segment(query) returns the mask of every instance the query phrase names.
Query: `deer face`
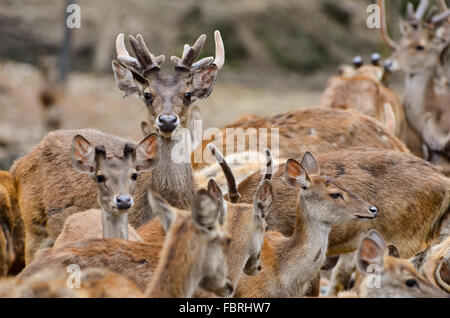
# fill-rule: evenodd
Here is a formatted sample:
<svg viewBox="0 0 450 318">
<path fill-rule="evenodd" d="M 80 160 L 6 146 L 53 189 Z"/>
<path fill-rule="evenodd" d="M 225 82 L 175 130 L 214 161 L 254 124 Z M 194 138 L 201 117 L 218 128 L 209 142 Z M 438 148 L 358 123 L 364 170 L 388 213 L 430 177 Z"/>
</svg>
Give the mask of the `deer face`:
<svg viewBox="0 0 450 318">
<path fill-rule="evenodd" d="M 160 66 L 166 59 L 163 55 L 156 57 L 149 52 L 141 35 L 136 38 L 129 36 L 130 45 L 137 58 L 130 56 L 125 46 L 123 34 L 119 34 L 116 41 L 117 59 L 112 61 L 112 66 L 119 89 L 125 92 L 125 96 L 136 96 L 143 100 L 149 112 L 150 129 L 166 138 L 170 138 L 178 127 L 186 128 L 187 124 L 188 108 L 195 100 L 207 98 L 212 91 L 218 72 L 224 64 L 224 46 L 219 32 L 215 31 L 216 59 L 208 57 L 195 62 L 200 53 L 206 39 L 205 35 L 200 36 L 193 47 L 186 44 L 181 59 L 175 56 L 171 58 L 175 65 L 175 75 L 167 76 L 161 75 Z"/>
<path fill-rule="evenodd" d="M 74 168 L 81 172 L 89 175 L 97 184 L 99 192 L 99 201 L 101 206 L 106 210 L 116 214 L 127 213 L 133 205 L 133 197 L 135 190 L 135 184 L 140 172 L 151 169 L 155 164 L 157 153 L 157 134 L 152 134 L 143 139 L 136 147 L 130 144 L 125 144 L 122 157 L 107 157 L 104 146 L 93 147 L 84 137 L 79 135 L 75 136 L 72 143 L 71 155 Z"/>
<path fill-rule="evenodd" d="M 424 277 L 420 275 L 409 261 L 386 255 L 384 239 L 375 231 L 371 231 L 363 240 L 357 254 L 357 267 L 359 271 L 365 275 L 371 275 L 374 280 L 364 279 L 359 287 L 362 297 L 423 297 L 449 297 L 446 293 L 440 290 Z"/>
<path fill-rule="evenodd" d="M 345 189 L 340 183 L 327 176 L 320 175 L 320 168 L 318 162 L 310 152 L 306 152 L 303 157 L 300 163 L 293 159 L 289 159 L 286 163 L 285 170 L 285 179 L 288 185 L 294 188 L 299 189 L 305 203 L 305 205 L 312 214 L 322 222 L 333 223 L 345 222 L 357 219 L 371 219 L 375 218 L 378 212 L 376 207 L 358 197 L 350 191 Z"/>
<path fill-rule="evenodd" d="M 244 273 L 248 275 L 255 275 L 261 271 L 262 269 L 260 257 L 267 225 L 265 220 L 272 204 L 274 197 L 272 186 L 270 180 L 265 180 L 258 186 L 253 205 L 253 210 L 250 227 L 247 233 L 250 235 L 247 248 L 249 256 L 244 268 Z"/>
</svg>

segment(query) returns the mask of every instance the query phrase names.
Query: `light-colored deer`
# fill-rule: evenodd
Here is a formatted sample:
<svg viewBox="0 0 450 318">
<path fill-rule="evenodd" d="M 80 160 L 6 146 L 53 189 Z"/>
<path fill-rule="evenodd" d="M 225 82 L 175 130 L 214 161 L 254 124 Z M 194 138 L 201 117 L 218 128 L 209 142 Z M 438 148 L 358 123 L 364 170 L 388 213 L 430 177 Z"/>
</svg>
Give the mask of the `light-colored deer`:
<svg viewBox="0 0 450 318">
<path fill-rule="evenodd" d="M 81 135 L 77 135 L 73 139 L 71 150 L 72 164 L 77 171 L 87 175 L 96 181 L 98 189 L 98 199 L 101 209 L 93 209 L 71 215 L 66 221 L 62 231 L 55 242 L 55 246 L 85 238 L 118 238 L 129 239 L 129 232 L 133 241 L 141 241 L 138 235 L 128 223 L 128 215 L 134 203 L 135 184 L 140 174 L 153 168 L 157 163 L 158 135 L 152 133 L 146 137 L 135 147 L 130 144 L 125 144 L 122 157 L 107 157 L 104 146 L 95 147 Z"/>
<path fill-rule="evenodd" d="M 241 278 L 236 293 L 236 297 L 296 297 L 303 296 L 309 287 L 309 283 L 319 272 L 325 260 L 329 234 L 333 224 L 359 219 L 374 219 L 378 213 L 377 208 L 371 204 L 361 199 L 351 192 L 333 178 L 321 174 L 319 164 L 310 152 L 306 152 L 300 163 L 293 159 L 289 159 L 285 166 L 285 179 L 288 185 L 299 190 L 296 211 L 296 216 L 293 233 L 289 238 L 276 231 L 270 231 L 266 233 L 261 257 L 262 265 L 262 272 L 255 276 L 245 276 Z M 285 204 L 293 204 L 291 200 Z"/>
<path fill-rule="evenodd" d="M 363 239 L 357 253 L 357 265 L 358 271 L 365 275 L 363 279 L 357 282 L 353 291 L 342 293 L 338 296 L 345 297 L 388 298 L 401 298 L 412 297 L 416 298 L 431 297 L 448 297 L 448 295 L 437 287 L 425 277 L 419 274 L 411 263 L 407 260 L 389 256 L 383 239 L 377 231 L 370 231 Z"/>
<path fill-rule="evenodd" d="M 408 21 L 401 21 L 400 28 L 402 37 L 398 45 L 389 37 L 386 29 L 382 27 L 383 37 L 389 45 L 395 51 L 384 65 L 392 72 L 402 71 L 405 75 L 405 89 L 403 105 L 405 109 L 406 117 L 411 125 L 421 137 L 429 152 L 428 160 L 440 166 L 443 172 L 448 175 L 450 171 L 450 107 L 450 93 L 442 94 L 437 94 L 434 85 L 434 79 L 438 76 L 438 72 L 441 67 L 440 58 L 444 50 L 450 44 L 450 23 L 445 21 L 450 14 L 450 9 L 438 15 L 430 16 L 425 23 L 421 23 L 426 9 L 427 1 L 422 1 L 415 15 Z M 384 7 L 384 0 L 379 0 L 380 4 Z M 412 4 L 407 11 L 411 12 Z"/>
<path fill-rule="evenodd" d="M 218 222 L 220 209 L 216 199 L 211 196 L 206 190 L 200 190 L 195 197 L 192 206 L 192 214 L 186 211 L 175 215 L 168 204 L 157 193 L 149 194 L 150 205 L 154 208 L 155 215 L 160 218 L 161 223 L 167 225 L 168 233 L 162 248 L 159 244 L 145 243 L 128 241 L 121 239 L 89 239 L 66 244 L 58 248 L 41 250 L 37 254 L 35 260 L 19 275 L 19 279 L 24 279 L 45 268 L 63 268 L 71 264 L 77 264 L 82 269 L 90 267 L 102 267 L 129 278 L 143 291 L 146 290 L 146 295 L 152 297 L 191 297 L 200 288 L 204 290 L 213 292 L 220 296 L 227 296 L 233 292 L 232 286 L 227 278 L 226 251 L 230 242 L 229 237 Z"/>
<path fill-rule="evenodd" d="M 329 79 L 327 86 L 318 104 L 323 107 L 339 108 L 344 109 L 351 108 L 355 109 L 368 116 L 375 118 L 381 123 L 385 125 L 392 133 L 400 139 L 404 141 L 405 125 L 405 116 L 402 105 L 394 93 L 382 83 L 384 72 L 383 68 L 376 65 L 360 65 L 356 63 L 359 67 L 351 71 L 347 70 L 343 76 L 335 76 Z"/>
<path fill-rule="evenodd" d="M 164 76 L 160 71 L 160 65 L 164 59 L 162 55 L 156 58 L 148 51 L 142 36 L 128 38 L 136 58 L 130 56 L 125 46 L 123 34 L 118 35 L 116 46 L 117 58 L 112 64 L 118 86 L 126 95 L 140 97 L 148 107 L 150 122 L 155 124 L 151 128 L 159 134 L 159 160 L 154 170 L 143 174 L 137 181 L 134 208 L 136 212 L 130 220 L 131 225 L 136 228 L 153 218 L 147 199 L 147 192 L 152 190 L 162 194 L 172 206 L 188 209 L 195 194 L 195 187 L 190 163 L 185 161 L 178 162 L 172 158 L 172 148 L 179 144 L 183 128 L 188 126 L 187 121 L 190 106 L 195 100 L 208 97 L 212 90 L 218 73 L 224 63 L 224 48 L 220 33 L 215 31 L 216 58 L 205 58 L 195 62 L 205 41 L 206 35 L 201 35 L 193 46 L 186 45 L 181 58 L 173 57 L 176 73 L 170 76 Z M 82 134 L 95 146 L 104 145 L 109 154 L 116 156 L 121 155 L 124 146 L 128 141 L 93 130 L 81 130 L 79 131 L 56 131 L 49 134 L 32 150 L 24 157 L 15 163 L 10 172 L 17 187 L 19 206 L 24 222 L 26 234 L 25 261 L 29 264 L 35 252 L 42 247 L 50 246 L 60 232 L 66 218 L 76 212 L 99 207 L 96 196 L 96 185 L 88 176 L 82 177 L 72 169 L 69 151 L 72 139 L 76 134 Z"/>
</svg>

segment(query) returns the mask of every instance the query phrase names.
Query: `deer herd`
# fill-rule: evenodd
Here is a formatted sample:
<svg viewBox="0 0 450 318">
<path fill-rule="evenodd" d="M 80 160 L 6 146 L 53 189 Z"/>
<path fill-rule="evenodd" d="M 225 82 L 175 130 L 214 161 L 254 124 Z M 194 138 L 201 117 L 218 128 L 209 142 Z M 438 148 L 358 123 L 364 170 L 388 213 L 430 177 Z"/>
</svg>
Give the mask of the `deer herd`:
<svg viewBox="0 0 450 318">
<path fill-rule="evenodd" d="M 400 23 L 400 40 L 393 41 L 386 27 L 385 0 L 377 0 L 381 9 L 382 37 L 394 52 L 381 67 L 379 54 L 372 55 L 372 65 L 363 65 L 361 59 L 354 59 L 354 65 L 341 67 L 341 75 L 331 78 L 317 106 L 269 116 L 246 115 L 220 129 L 223 134 L 201 140 L 185 150 L 212 156 L 217 163 L 177 161 L 173 157 L 186 133 L 201 116 L 194 102 L 209 97 L 225 60 L 225 51 L 220 32 L 215 30 L 215 56 L 198 59 L 207 37 L 201 34 L 193 46 L 185 45 L 181 57 L 171 56 L 176 71 L 169 76 L 160 71 L 165 55 L 156 56 L 150 52 L 141 35 L 127 37 L 133 55 L 128 52 L 123 34 L 118 35 L 112 69 L 119 89 L 127 96 L 141 98 L 148 111 L 148 118 L 140 127 L 145 137 L 137 143 L 93 129 L 51 131 L 26 155 L 15 162 L 9 170 L 0 172 L 0 280 L 0 297 L 287 297 L 318 296 L 359 297 L 448 297 L 450 291 L 450 98 L 445 80 L 449 74 L 450 11 L 443 0 L 430 8 L 428 0 L 422 0 L 416 9 L 409 3 L 405 17 Z M 226 135 L 227 128 L 253 129 L 258 145 L 257 162 L 231 164 L 239 157 L 252 156 L 231 144 Z M 391 74 L 399 72 L 404 76 L 403 102 L 388 87 Z M 68 286 L 68 267 L 75 266 L 80 269 L 78 286 Z M 278 149 L 264 149 L 272 138 L 278 138 Z M 259 128 L 269 129 L 268 136 L 262 136 Z"/>
</svg>

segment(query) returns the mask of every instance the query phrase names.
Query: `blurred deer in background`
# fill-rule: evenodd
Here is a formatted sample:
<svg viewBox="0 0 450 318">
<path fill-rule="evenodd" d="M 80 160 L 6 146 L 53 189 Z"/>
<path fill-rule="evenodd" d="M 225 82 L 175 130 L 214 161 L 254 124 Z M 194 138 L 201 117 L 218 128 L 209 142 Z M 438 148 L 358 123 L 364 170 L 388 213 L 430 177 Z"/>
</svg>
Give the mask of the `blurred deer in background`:
<svg viewBox="0 0 450 318">
<path fill-rule="evenodd" d="M 428 1 L 422 1 L 414 14 L 412 4 L 408 4 L 407 21 L 400 22 L 400 29 L 402 36 L 398 44 L 390 38 L 387 31 L 384 10 L 384 0 L 379 0 L 383 14 L 382 33 L 384 41 L 395 51 L 385 63 L 386 68 L 393 72 L 402 71 L 405 76 L 405 97 L 403 103 L 407 119 L 410 124 L 421 137 L 428 150 L 428 160 L 439 166 L 445 174 L 450 175 L 450 93 L 442 94 L 437 94 L 434 88 L 434 81 L 441 66 L 440 58 L 444 50 L 450 44 L 450 24 L 446 21 L 450 14 L 450 9 L 436 15 L 431 14 L 423 24 L 422 19 L 427 8 Z"/>
<path fill-rule="evenodd" d="M 41 87 L 38 92 L 41 105 L 43 119 L 44 131 L 48 132 L 59 129 L 61 128 L 62 114 L 62 107 L 61 102 L 64 96 L 64 82 L 61 80 L 56 60 L 54 57 L 48 56 L 40 58 L 39 67 L 41 74 Z"/>
</svg>

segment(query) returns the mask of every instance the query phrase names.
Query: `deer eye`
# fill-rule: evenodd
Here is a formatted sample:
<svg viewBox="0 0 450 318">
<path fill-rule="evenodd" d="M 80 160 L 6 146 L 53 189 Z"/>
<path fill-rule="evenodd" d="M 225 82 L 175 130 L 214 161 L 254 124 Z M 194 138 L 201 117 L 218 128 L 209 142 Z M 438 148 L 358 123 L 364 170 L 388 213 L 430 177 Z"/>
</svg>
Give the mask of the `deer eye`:
<svg viewBox="0 0 450 318">
<path fill-rule="evenodd" d="M 232 240 L 232 238 L 226 238 L 225 241 L 225 245 L 228 246 L 231 244 Z"/>
<path fill-rule="evenodd" d="M 136 180 L 137 180 L 138 175 L 136 174 L 138 173 L 132 173 L 131 175 L 131 179 L 135 181 Z"/>
<path fill-rule="evenodd" d="M 410 288 L 417 287 L 419 286 L 417 280 L 413 279 L 408 279 L 405 281 L 405 285 Z"/>
<path fill-rule="evenodd" d="M 101 183 L 105 181 L 105 177 L 102 175 L 97 175 L 96 177 L 96 181 L 99 183 Z"/>
<path fill-rule="evenodd" d="M 146 92 L 142 94 L 144 95 L 143 96 L 147 104 L 148 103 L 152 103 L 153 101 L 153 97 L 150 93 Z"/>
<path fill-rule="evenodd" d="M 192 96 L 192 93 L 188 92 L 186 94 L 185 92 L 184 98 L 188 100 L 190 100 Z"/>
<path fill-rule="evenodd" d="M 339 193 L 330 193 L 329 195 L 331 198 L 336 200 L 337 199 L 341 198 L 343 199 L 342 195 Z"/>
<path fill-rule="evenodd" d="M 422 45 L 417 45 L 416 48 L 416 50 L 421 51 L 422 51 L 426 48 Z"/>
</svg>

